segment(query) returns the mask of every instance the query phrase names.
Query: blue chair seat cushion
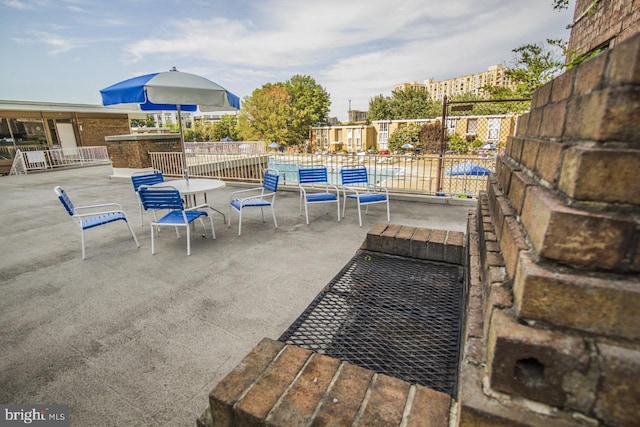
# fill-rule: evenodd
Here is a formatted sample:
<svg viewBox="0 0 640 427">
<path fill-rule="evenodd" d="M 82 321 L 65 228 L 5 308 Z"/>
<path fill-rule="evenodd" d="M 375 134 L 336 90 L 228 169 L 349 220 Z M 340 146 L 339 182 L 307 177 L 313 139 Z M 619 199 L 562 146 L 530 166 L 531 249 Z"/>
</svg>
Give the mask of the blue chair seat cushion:
<svg viewBox="0 0 640 427">
<path fill-rule="evenodd" d="M 370 203 L 386 201 L 386 195 L 381 193 L 364 193 L 366 194 L 354 195 L 356 194 L 348 195 L 347 194 L 347 198 L 358 199 L 361 204 L 366 203 Z"/>
<path fill-rule="evenodd" d="M 183 216 L 182 211 L 172 211 L 165 215 L 161 218 L 153 222 L 160 224 L 184 224 L 184 220 Z M 208 216 L 207 212 L 196 210 L 191 211 L 184 211 L 187 218 L 187 222 L 190 223 L 201 216 Z"/>
<path fill-rule="evenodd" d="M 86 218 L 81 220 L 82 229 L 88 229 L 116 221 L 121 220 L 127 221 L 126 215 L 122 212 L 111 212 Z"/>
<path fill-rule="evenodd" d="M 306 194 L 306 198 L 307 202 L 311 203 L 316 202 L 333 201 L 337 200 L 337 196 L 335 194 L 322 192 L 320 193 L 308 193 Z"/>
<path fill-rule="evenodd" d="M 243 199 L 245 200 L 236 198 L 231 201 L 231 205 L 237 210 L 239 210 L 244 207 L 253 206 L 253 207 L 266 206 L 270 206 L 271 203 L 259 197 L 255 197 L 257 198 Z"/>
</svg>

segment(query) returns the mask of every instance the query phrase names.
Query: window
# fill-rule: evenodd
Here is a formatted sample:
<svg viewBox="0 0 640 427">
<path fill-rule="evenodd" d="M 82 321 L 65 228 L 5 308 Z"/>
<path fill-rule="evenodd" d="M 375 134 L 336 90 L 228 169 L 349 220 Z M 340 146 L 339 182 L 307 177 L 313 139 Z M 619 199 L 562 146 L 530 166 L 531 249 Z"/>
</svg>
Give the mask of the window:
<svg viewBox="0 0 640 427">
<path fill-rule="evenodd" d="M 386 150 L 388 147 L 388 141 L 389 123 L 387 122 L 381 122 L 379 126 L 378 142 L 378 146 L 380 150 Z"/>
<path fill-rule="evenodd" d="M 363 147 L 362 146 L 362 130 L 363 129 L 360 128 L 356 129 L 356 137 L 355 135 L 356 141 L 356 150 L 358 151 L 362 151 Z"/>
<path fill-rule="evenodd" d="M 10 146 L 17 145 L 40 145 L 47 146 L 47 141 L 45 127 L 43 120 L 36 118 L 0 118 L 0 141 L 1 145 L 6 145 Z"/>
<path fill-rule="evenodd" d="M 446 127 L 448 135 L 451 135 L 455 133 L 456 129 L 457 121 L 459 119 L 453 118 L 447 118 L 446 125 Z"/>
<path fill-rule="evenodd" d="M 500 118 L 489 118 L 488 121 L 488 134 L 487 141 L 495 142 L 499 141 L 500 135 L 500 128 L 501 122 Z"/>
<path fill-rule="evenodd" d="M 477 133 L 477 119 L 473 118 L 474 119 L 469 118 L 467 122 L 467 135 L 476 135 Z"/>
<path fill-rule="evenodd" d="M 347 151 L 352 151 L 353 149 L 353 129 L 349 128 L 348 130 L 347 128 Z"/>
</svg>

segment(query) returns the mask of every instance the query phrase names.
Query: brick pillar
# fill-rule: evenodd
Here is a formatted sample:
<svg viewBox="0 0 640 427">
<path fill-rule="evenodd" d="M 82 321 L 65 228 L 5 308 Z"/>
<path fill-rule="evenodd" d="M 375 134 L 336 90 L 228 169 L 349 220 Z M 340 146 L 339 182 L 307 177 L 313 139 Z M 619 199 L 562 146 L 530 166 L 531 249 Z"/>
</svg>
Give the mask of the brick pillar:
<svg viewBox="0 0 640 427">
<path fill-rule="evenodd" d="M 109 136 L 105 137 L 108 153 L 114 168 L 124 168 L 139 169 L 151 167 L 151 161 L 148 152 L 182 152 L 179 134 L 139 134 L 137 135 L 127 135 Z"/>
<path fill-rule="evenodd" d="M 489 180 L 487 192 L 480 197 L 475 223 L 468 234 L 470 295 L 464 359 L 461 368 L 459 423 L 464 425 L 488 423 L 543 425 L 572 425 L 578 422 L 631 425 L 640 420 L 640 306 L 640 33 L 562 75 L 535 91 L 531 111 L 520 118 L 517 135 L 509 139 L 504 156 L 498 159 L 495 175 Z"/>
</svg>

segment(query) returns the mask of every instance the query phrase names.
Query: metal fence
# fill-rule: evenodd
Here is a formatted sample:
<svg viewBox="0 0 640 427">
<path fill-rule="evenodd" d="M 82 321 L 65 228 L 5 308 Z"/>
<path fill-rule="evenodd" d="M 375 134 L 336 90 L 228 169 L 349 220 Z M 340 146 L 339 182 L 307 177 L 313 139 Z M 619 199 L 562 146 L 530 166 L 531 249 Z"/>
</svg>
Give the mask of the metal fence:
<svg viewBox="0 0 640 427">
<path fill-rule="evenodd" d="M 42 170 L 73 166 L 83 166 L 103 164 L 111 164 L 106 146 L 96 146 L 94 147 L 83 147 L 42 150 L 25 151 L 17 150 L 10 173 L 12 175 L 25 174 L 29 171 Z"/>
<path fill-rule="evenodd" d="M 280 173 L 282 185 L 298 185 L 298 169 L 302 168 L 322 165 L 328 168 L 330 181 L 336 184 L 340 184 L 340 168 L 351 166 L 363 166 L 367 168 L 370 182 L 386 186 L 391 192 L 459 197 L 477 197 L 479 192 L 486 188 L 488 178 L 487 174 L 495 170 L 495 157 L 491 155 L 483 157 L 476 155 L 461 156 L 457 155 L 385 155 L 362 153 L 355 154 L 329 153 L 307 154 L 273 152 L 248 154 L 200 151 L 187 153 L 187 164 L 190 177 L 213 177 L 224 180 L 246 182 L 259 182 L 266 168 L 275 169 Z M 160 170 L 167 176 L 182 176 L 182 153 L 150 152 L 152 167 Z M 440 174 L 440 181 L 436 178 Z"/>
</svg>

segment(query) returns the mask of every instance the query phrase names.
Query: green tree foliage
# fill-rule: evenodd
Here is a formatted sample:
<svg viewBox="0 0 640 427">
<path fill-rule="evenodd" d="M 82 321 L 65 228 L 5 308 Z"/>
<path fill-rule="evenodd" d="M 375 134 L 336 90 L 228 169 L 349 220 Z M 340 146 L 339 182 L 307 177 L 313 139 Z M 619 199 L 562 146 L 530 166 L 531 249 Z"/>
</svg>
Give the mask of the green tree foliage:
<svg viewBox="0 0 640 427">
<path fill-rule="evenodd" d="M 308 138 L 310 127 L 314 125 L 321 125 L 328 124 L 328 115 L 330 103 L 330 96 L 326 90 L 315 81 L 312 77 L 304 75 L 295 75 L 289 80 L 284 82 L 283 86 L 290 96 L 293 113 L 289 124 L 290 128 L 289 133 L 291 134 L 293 141 L 301 142 Z"/>
<path fill-rule="evenodd" d="M 133 127 L 155 127 L 156 125 L 152 115 L 147 115 L 146 119 L 131 119 L 130 124 Z"/>
<path fill-rule="evenodd" d="M 512 50 L 514 54 L 513 66 L 506 70 L 505 74 L 513 80 L 517 84 L 516 93 L 521 97 L 531 97 L 533 93 L 536 89 L 554 78 L 557 74 L 564 66 L 564 62 L 558 52 L 558 50 L 562 50 L 563 42 L 557 39 L 547 39 L 546 44 L 540 43 L 530 44 L 526 44 Z"/>
<path fill-rule="evenodd" d="M 370 99 L 368 113 L 368 120 L 387 120 L 391 119 L 392 115 L 391 108 L 391 97 L 385 97 L 381 94 Z"/>
<path fill-rule="evenodd" d="M 461 136 L 456 134 L 448 135 L 448 140 L 447 145 L 449 150 L 455 151 L 457 153 L 466 153 L 469 149 L 469 144 L 466 139 L 462 138 Z"/>
<path fill-rule="evenodd" d="M 266 84 L 261 88 L 255 89 L 250 97 L 245 98 L 241 112 L 241 116 L 243 121 L 240 127 L 243 139 L 247 140 L 254 139 L 269 141 L 275 141 L 281 144 L 286 144 L 290 140 L 289 135 L 289 122 L 293 114 L 291 102 L 291 97 L 280 82 L 279 84 Z"/>
<path fill-rule="evenodd" d="M 390 104 L 393 119 L 417 119 L 437 117 L 441 112 L 441 110 L 434 101 L 432 101 L 427 90 L 416 88 L 410 88 L 402 90 L 396 90 L 392 92 L 392 98 Z"/>
<path fill-rule="evenodd" d="M 196 122 L 193 128 L 184 131 L 184 136 L 186 141 L 220 141 L 224 138 L 230 138 L 236 141 L 241 140 L 240 133 L 237 125 L 237 121 L 235 115 L 223 115 L 220 120 L 219 120 L 214 123 L 204 123 Z"/>
<path fill-rule="evenodd" d="M 553 3 L 553 7 L 556 11 L 557 10 L 567 9 L 569 5 L 569 0 L 554 0 Z"/>
<path fill-rule="evenodd" d="M 252 95 L 243 100 L 243 107 L 239 116 L 238 127 L 241 137 L 245 140 L 254 140 L 275 141 L 283 145 L 300 145 L 308 138 L 310 126 L 328 123 L 328 117 L 330 102 L 330 97 L 327 91 L 315 82 L 310 76 L 294 75 L 291 79 L 283 83 L 267 84 L 253 91 Z"/>
<path fill-rule="evenodd" d="M 220 120 L 214 123 L 212 127 L 212 141 L 220 141 L 225 138 L 229 138 L 235 141 L 241 140 L 239 132 L 237 125 L 237 120 L 235 115 L 223 115 Z"/>
<path fill-rule="evenodd" d="M 370 100 L 369 107 L 368 116 L 370 120 L 379 120 L 388 119 L 392 120 L 415 119 L 431 118 L 438 117 L 441 113 L 441 104 L 431 100 L 427 90 L 416 88 L 410 88 L 406 89 L 393 91 L 391 97 L 385 97 L 381 95 L 376 96 Z"/>
<path fill-rule="evenodd" d="M 391 151 L 397 151 L 402 150 L 402 146 L 409 143 L 415 147 L 420 143 L 420 131 L 422 127 L 418 123 L 410 122 L 401 126 L 389 137 L 388 146 Z"/>
</svg>

